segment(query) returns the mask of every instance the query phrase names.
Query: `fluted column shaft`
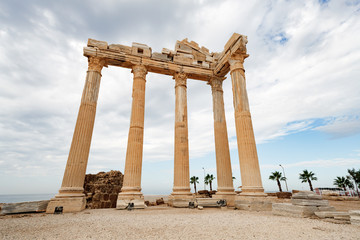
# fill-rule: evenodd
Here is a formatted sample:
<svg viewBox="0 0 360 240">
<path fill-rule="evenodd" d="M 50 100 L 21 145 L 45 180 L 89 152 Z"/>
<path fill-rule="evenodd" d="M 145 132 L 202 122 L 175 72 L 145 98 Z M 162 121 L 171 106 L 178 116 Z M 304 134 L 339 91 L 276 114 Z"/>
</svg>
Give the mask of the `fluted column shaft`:
<svg viewBox="0 0 360 240">
<path fill-rule="evenodd" d="M 175 104 L 175 130 L 174 163 L 174 182 L 173 191 L 172 195 L 191 195 L 190 191 L 189 162 L 188 135 L 187 108 L 187 89 L 186 84 L 187 78 L 186 74 L 182 73 L 176 73 L 174 77 L 175 81 L 175 95 L 176 99 Z"/>
<path fill-rule="evenodd" d="M 224 105 L 222 83 L 222 79 L 216 78 L 212 78 L 210 82 L 212 90 L 213 102 L 214 125 L 215 147 L 216 156 L 217 174 L 217 181 L 218 185 L 217 194 L 230 193 L 234 193 L 232 174 L 230 155 L 226 123 Z"/>
<path fill-rule="evenodd" d="M 101 71 L 105 63 L 104 59 L 93 57 L 89 57 L 89 62 L 87 74 L 78 115 L 70 150 L 64 175 L 61 188 L 60 188 L 58 197 L 83 196 L 83 187 L 88 159 L 92 136 L 95 118 L 97 102 L 101 77 Z"/>
<path fill-rule="evenodd" d="M 145 107 L 145 93 L 146 77 L 147 71 L 144 65 L 134 65 L 132 69 L 132 73 L 134 74 L 133 82 L 132 105 L 130 125 L 126 157 L 124 176 L 124 182 L 121 194 L 142 195 L 141 190 L 141 176 L 142 166 L 143 144 L 144 121 Z"/>
<path fill-rule="evenodd" d="M 264 192 L 262 185 L 260 170 L 254 134 L 250 112 L 245 79 L 245 71 L 243 65 L 244 59 L 249 55 L 238 53 L 240 54 L 234 54 L 229 61 L 232 81 L 233 97 L 233 101 L 234 107 L 237 139 L 242 185 L 242 190 L 243 194 L 252 193 L 260 193 Z"/>
</svg>

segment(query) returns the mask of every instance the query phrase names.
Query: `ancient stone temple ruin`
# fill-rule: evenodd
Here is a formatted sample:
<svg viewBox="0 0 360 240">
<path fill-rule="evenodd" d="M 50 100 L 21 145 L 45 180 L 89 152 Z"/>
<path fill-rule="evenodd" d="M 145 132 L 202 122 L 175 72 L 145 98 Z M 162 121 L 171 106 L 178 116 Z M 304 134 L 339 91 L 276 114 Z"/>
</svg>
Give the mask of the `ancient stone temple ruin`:
<svg viewBox="0 0 360 240">
<path fill-rule="evenodd" d="M 77 120 L 64 175 L 61 187 L 58 194 L 49 203 L 47 212 L 52 213 L 56 206 L 62 206 L 64 212 L 80 211 L 85 208 L 85 199 L 83 187 L 90 147 L 96 111 L 102 68 L 109 66 L 124 67 L 132 70 L 133 76 L 133 86 L 131 118 L 128 139 L 123 186 L 117 200 L 117 208 L 125 208 L 130 201 L 144 202 L 141 190 L 141 181 L 143 142 L 145 95 L 146 76 L 148 72 L 152 72 L 171 76 L 175 81 L 175 124 L 174 171 L 173 190 L 169 198 L 175 200 L 192 198 L 189 180 L 189 157 L 187 107 L 187 79 L 199 80 L 211 86 L 213 101 L 214 130 L 218 188 L 215 198 L 226 199 L 231 205 L 236 197 L 233 186 L 232 173 L 225 115 L 222 84 L 230 70 L 231 76 L 238 148 L 242 185 L 242 195 L 257 196 L 264 196 L 252 123 L 249 107 L 243 63 L 248 56 L 246 46 L 248 37 L 234 33 L 225 45 L 222 52 L 210 53 L 208 49 L 186 39 L 176 42 L 175 50 L 163 49 L 161 53 L 152 52 L 151 48 L 144 44 L 133 43 L 131 47 L 118 44 L 110 44 L 106 42 L 89 39 L 87 45 L 84 49 L 84 54 L 88 59 L 88 69 Z"/>
</svg>

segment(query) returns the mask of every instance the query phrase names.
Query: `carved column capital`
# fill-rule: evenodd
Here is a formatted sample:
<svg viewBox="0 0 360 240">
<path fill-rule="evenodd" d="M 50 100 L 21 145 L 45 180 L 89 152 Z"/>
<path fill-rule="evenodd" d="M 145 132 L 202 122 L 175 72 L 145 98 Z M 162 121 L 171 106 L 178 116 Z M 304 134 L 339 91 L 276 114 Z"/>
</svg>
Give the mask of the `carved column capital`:
<svg viewBox="0 0 360 240">
<path fill-rule="evenodd" d="M 221 78 L 214 77 L 210 79 L 209 83 L 213 92 L 218 91 L 223 92 L 222 85 L 224 79 L 222 78 Z"/>
<path fill-rule="evenodd" d="M 147 70 L 145 66 L 143 65 L 135 65 L 133 66 L 132 67 L 132 73 L 134 74 L 134 78 L 141 78 L 145 80 L 147 74 Z"/>
<path fill-rule="evenodd" d="M 236 53 L 232 54 L 229 60 L 230 68 L 230 72 L 234 71 L 235 70 L 243 70 L 241 71 L 245 72 L 243 64 L 246 57 L 247 58 L 249 55 L 245 53 L 234 52 Z"/>
<path fill-rule="evenodd" d="M 105 59 L 97 57 L 88 57 L 88 70 L 91 71 L 96 71 L 100 73 L 101 75 L 101 71 L 102 69 L 105 65 Z"/>
<path fill-rule="evenodd" d="M 173 79 L 175 79 L 176 85 L 175 83 L 175 88 L 179 86 L 183 86 L 186 87 L 187 81 L 187 74 L 182 72 L 178 72 L 174 75 Z"/>
</svg>

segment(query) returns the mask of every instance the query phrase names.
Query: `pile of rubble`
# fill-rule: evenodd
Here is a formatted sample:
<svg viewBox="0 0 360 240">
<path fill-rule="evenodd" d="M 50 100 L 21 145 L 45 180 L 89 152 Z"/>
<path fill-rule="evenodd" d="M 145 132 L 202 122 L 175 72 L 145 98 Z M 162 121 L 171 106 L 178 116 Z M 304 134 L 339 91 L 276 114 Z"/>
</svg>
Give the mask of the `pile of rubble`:
<svg viewBox="0 0 360 240">
<path fill-rule="evenodd" d="M 113 171 L 108 172 L 100 172 L 97 174 L 87 174 L 85 178 L 84 187 L 84 192 L 86 196 L 87 200 L 86 207 L 91 209 L 106 208 L 115 208 L 118 195 L 122 187 L 123 181 L 123 174 L 119 171 Z"/>
<path fill-rule="evenodd" d="M 315 212 L 326 212 L 335 211 L 335 208 L 328 205 L 328 200 L 323 200 L 321 196 L 313 192 L 309 191 L 302 191 L 297 193 L 292 196 L 291 203 L 272 203 L 272 213 L 276 215 L 290 216 L 297 217 L 311 217 L 315 215 Z"/>
</svg>

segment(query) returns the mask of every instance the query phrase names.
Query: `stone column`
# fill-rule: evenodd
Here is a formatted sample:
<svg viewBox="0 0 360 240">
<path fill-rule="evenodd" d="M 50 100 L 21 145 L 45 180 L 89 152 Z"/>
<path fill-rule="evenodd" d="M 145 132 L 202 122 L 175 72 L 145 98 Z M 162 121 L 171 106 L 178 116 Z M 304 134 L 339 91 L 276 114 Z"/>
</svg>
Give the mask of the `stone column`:
<svg viewBox="0 0 360 240">
<path fill-rule="evenodd" d="M 132 105 L 130 125 L 129 133 L 124 174 L 124 181 L 122 189 L 118 196 L 117 207 L 118 209 L 122 209 L 128 205 L 129 200 L 140 199 L 141 204 L 143 204 L 143 196 L 141 192 L 141 175 L 142 165 L 143 143 L 144 122 L 145 106 L 145 88 L 147 71 L 144 65 L 135 65 L 131 68 L 134 75 L 133 82 Z"/>
<path fill-rule="evenodd" d="M 213 103 L 214 125 L 215 147 L 216 155 L 217 177 L 218 188 L 215 197 L 217 198 L 226 199 L 229 206 L 234 205 L 235 191 L 234 193 L 232 174 L 230 155 L 226 123 L 224 106 L 223 93 L 222 85 L 223 79 L 213 77 L 210 81 L 210 84 L 212 89 Z"/>
<path fill-rule="evenodd" d="M 174 167 L 174 183 L 172 195 L 175 198 L 188 198 L 192 196 L 190 189 L 189 162 L 188 137 L 187 109 L 187 89 L 186 85 L 187 77 L 185 73 L 176 73 L 174 77 L 175 81 L 175 95 L 176 99 L 175 104 L 175 126 Z"/>
<path fill-rule="evenodd" d="M 234 53 L 229 61 L 230 67 L 230 71 L 232 80 L 233 98 L 235 117 L 237 139 L 242 185 L 242 191 L 241 195 L 264 196 L 264 190 L 262 186 L 259 164 L 254 134 L 250 112 L 245 79 L 245 71 L 243 65 L 244 59 L 249 56 L 244 53 Z"/>
<path fill-rule="evenodd" d="M 101 74 L 101 70 L 105 64 L 105 60 L 97 57 L 88 57 L 89 62 L 87 74 L 79 111 L 68 158 L 61 187 L 58 194 L 50 202 L 47 208 L 47 213 L 53 213 L 56 206 L 63 206 L 63 212 L 74 212 L 84 210 L 86 201 L 83 188 L 85 176 L 91 142 L 95 118 L 97 102 L 100 84 Z"/>
</svg>

